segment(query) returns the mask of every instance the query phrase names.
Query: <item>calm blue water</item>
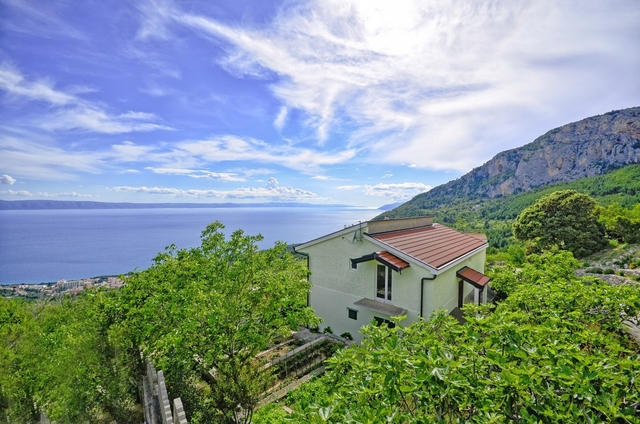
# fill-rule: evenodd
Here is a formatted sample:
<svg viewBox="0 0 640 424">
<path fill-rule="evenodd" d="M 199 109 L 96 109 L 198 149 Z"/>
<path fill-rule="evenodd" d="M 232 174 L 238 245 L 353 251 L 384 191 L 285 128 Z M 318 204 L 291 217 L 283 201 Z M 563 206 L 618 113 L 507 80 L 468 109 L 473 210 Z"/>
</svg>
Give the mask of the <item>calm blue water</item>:
<svg viewBox="0 0 640 424">
<path fill-rule="evenodd" d="M 149 267 L 153 258 L 167 246 L 174 243 L 179 249 L 200 246 L 200 232 L 216 219 L 224 224 L 226 235 L 240 228 L 250 235 L 263 234 L 264 240 L 259 246 L 266 249 L 279 240 L 289 243 L 301 243 L 371 218 L 379 214 L 379 210 L 344 208 L 238 208 L 186 209 L 136 209 L 0 211 L 0 284 L 35 283 L 52 282 L 62 279 L 72 280 L 96 276 L 120 274 Z"/>
</svg>

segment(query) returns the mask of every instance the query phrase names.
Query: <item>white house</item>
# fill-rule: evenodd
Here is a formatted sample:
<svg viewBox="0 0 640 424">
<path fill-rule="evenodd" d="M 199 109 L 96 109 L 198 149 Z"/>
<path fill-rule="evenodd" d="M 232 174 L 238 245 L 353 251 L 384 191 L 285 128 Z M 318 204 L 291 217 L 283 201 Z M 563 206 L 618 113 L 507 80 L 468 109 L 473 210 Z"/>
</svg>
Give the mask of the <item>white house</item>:
<svg viewBox="0 0 640 424">
<path fill-rule="evenodd" d="M 483 274 L 487 247 L 486 236 L 464 234 L 439 224 L 434 224 L 432 216 L 401 219 L 371 221 L 346 228 L 297 246 L 294 250 L 307 256 L 312 286 L 308 301 L 323 321 L 321 328 L 330 327 L 335 334 L 350 333 L 357 342 L 363 338 L 358 329 L 375 319 L 378 323 L 388 322 L 391 316 L 407 315 L 407 319 L 402 323 L 407 325 L 423 317 L 428 318 L 435 309 L 444 309 L 451 311 L 469 301 L 486 302 L 486 288 L 490 279 Z"/>
</svg>

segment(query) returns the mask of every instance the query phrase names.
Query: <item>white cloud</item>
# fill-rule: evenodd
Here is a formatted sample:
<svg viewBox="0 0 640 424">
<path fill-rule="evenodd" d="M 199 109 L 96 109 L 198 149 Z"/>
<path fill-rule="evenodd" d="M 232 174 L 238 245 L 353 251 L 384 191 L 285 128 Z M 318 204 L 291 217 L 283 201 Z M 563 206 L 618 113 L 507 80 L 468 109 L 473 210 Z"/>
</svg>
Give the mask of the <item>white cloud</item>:
<svg viewBox="0 0 640 424">
<path fill-rule="evenodd" d="M 393 174 L 389 173 L 386 174 L 381 177 L 384 179 L 389 178 L 393 176 Z"/>
<path fill-rule="evenodd" d="M 50 130 L 60 130 L 79 129 L 108 134 L 126 133 L 139 131 L 172 130 L 169 126 L 157 122 L 160 120 L 154 115 L 149 113 L 130 111 L 119 114 L 110 113 L 92 102 L 84 100 L 76 95 L 55 89 L 50 81 L 46 80 L 29 81 L 18 71 L 7 64 L 0 64 L 0 89 L 5 91 L 13 98 L 35 102 L 45 102 L 52 106 L 53 110 L 36 119 L 37 123 L 43 128 Z M 78 93 L 78 87 L 71 87 L 70 91 Z"/>
<path fill-rule="evenodd" d="M 357 189 L 361 187 L 360 185 L 344 185 L 342 186 L 338 186 L 337 189 L 340 190 L 353 190 Z"/>
<path fill-rule="evenodd" d="M 163 187 L 148 187 L 144 186 L 138 187 L 122 186 L 114 187 L 113 190 L 117 192 L 130 192 L 163 195 L 180 198 L 192 198 L 201 199 L 205 198 L 228 199 L 253 199 L 277 201 L 315 201 L 328 200 L 319 196 L 315 193 L 307 190 L 291 187 L 281 187 L 276 179 L 271 177 L 265 187 L 244 187 L 231 190 L 182 189 Z"/>
<path fill-rule="evenodd" d="M 56 2 L 47 2 L 40 4 L 36 4 L 29 1 L 17 0 L 3 0 L 3 21 L 2 25 L 4 31 L 14 31 L 33 35 L 38 37 L 53 38 L 63 37 L 78 40 L 86 41 L 86 37 L 81 32 L 58 17 L 57 9 L 64 8 L 63 4 Z"/>
<path fill-rule="evenodd" d="M 2 184 L 13 185 L 16 181 L 15 179 L 8 175 L 5 174 L 0 176 L 0 184 Z"/>
<path fill-rule="evenodd" d="M 155 123 L 149 121 L 157 121 L 157 119 L 153 114 L 129 112 L 117 115 L 111 114 L 94 107 L 79 106 L 72 108 L 61 110 L 48 116 L 39 120 L 42 127 L 49 130 L 59 130 L 82 129 L 95 132 L 109 134 L 116 134 L 134 132 L 138 131 L 145 132 L 159 130 L 173 130 L 173 128 L 162 124 Z"/>
<path fill-rule="evenodd" d="M 156 149 L 156 147 L 148 145 L 137 145 L 129 141 L 125 141 L 120 144 L 113 145 L 111 146 L 113 153 L 113 159 L 123 162 L 137 162 L 145 159 L 150 153 Z"/>
<path fill-rule="evenodd" d="M 350 149 L 334 152 L 325 152 L 317 150 L 287 145 L 272 145 L 260 140 L 252 138 L 243 138 L 231 135 L 225 135 L 206 140 L 181 142 L 176 145 L 173 155 L 185 155 L 197 158 L 203 161 L 213 163 L 228 161 L 250 161 L 274 164 L 304 172 L 310 172 L 323 166 L 340 164 L 356 156 L 356 149 Z"/>
<path fill-rule="evenodd" d="M 288 109 L 284 106 L 283 106 L 274 121 L 274 125 L 277 129 L 281 130 L 284 126 L 288 112 Z"/>
<path fill-rule="evenodd" d="M 29 82 L 17 71 L 5 64 L 0 65 L 0 88 L 12 95 L 25 98 L 36 101 L 44 101 L 53 105 L 65 105 L 77 103 L 78 99 L 74 96 L 54 89 L 50 81 L 42 80 L 33 82 Z"/>
<path fill-rule="evenodd" d="M 91 195 L 78 193 L 74 191 L 71 192 L 50 193 L 46 192 L 39 192 L 37 196 L 39 197 L 52 198 L 64 197 L 83 198 L 90 198 L 95 197 Z"/>
<path fill-rule="evenodd" d="M 433 187 L 422 183 L 408 182 L 392 184 L 377 184 L 373 186 L 365 185 L 364 193 L 367 195 L 389 197 L 397 201 L 410 199 L 416 195 L 430 190 Z"/>
<path fill-rule="evenodd" d="M 234 173 L 214 172 L 204 170 L 182 169 L 178 168 L 163 168 L 147 167 L 145 168 L 155 173 L 160 174 L 181 175 L 190 177 L 192 178 L 216 180 L 226 182 L 243 182 L 247 179 Z"/>
<path fill-rule="evenodd" d="M 345 179 L 344 179 L 333 177 L 322 175 L 317 175 L 310 178 L 323 181 L 345 181 Z"/>
<path fill-rule="evenodd" d="M 448 0 L 391 2 L 383 0 L 356 1 L 325 0 L 287 4 L 272 23 L 257 29 L 227 26 L 209 17 L 174 9 L 163 2 L 159 12 L 146 11 L 145 33 L 166 37 L 168 22 L 180 24 L 225 42 L 228 54 L 220 64 L 234 76 L 260 77 L 269 73 L 279 75 L 271 90 L 284 105 L 273 125 L 283 126 L 286 111 L 301 110 L 308 116 L 307 125 L 314 128 L 321 145 L 346 123 L 356 127 L 347 143 L 351 147 L 362 147 L 368 154 L 367 162 L 404 164 L 409 157 L 419 167 L 467 171 L 503 149 L 526 143 L 554 126 L 611 109 L 635 105 L 640 87 L 635 71 L 640 67 L 640 46 L 636 41 L 640 35 L 640 11 L 635 0 L 620 0 L 614 9 L 604 2 L 573 3 L 548 0 L 521 2 L 508 0 L 465 2 L 452 2 Z"/>
<path fill-rule="evenodd" d="M 26 197 L 51 198 L 58 198 L 62 197 L 67 198 L 88 198 L 95 197 L 91 195 L 78 193 L 74 191 L 70 192 L 51 193 L 47 192 L 39 192 L 36 194 L 30 192 L 26 190 L 21 190 L 17 191 L 11 190 L 6 191 L 0 191 L 0 195 L 4 195 Z"/>
<path fill-rule="evenodd" d="M 62 180 L 75 178 L 77 172 L 97 174 L 103 172 L 106 166 L 105 161 L 106 154 L 82 150 L 72 151 L 50 145 L 51 140 L 31 132 L 12 134 L 6 129 L 4 133 L 0 133 L 0 168 L 12 175 L 49 180 Z"/>
<path fill-rule="evenodd" d="M 34 196 L 28 191 L 24 190 L 15 191 L 13 190 L 8 190 L 6 191 L 0 191 L 0 195 L 19 196 L 26 197 L 30 197 Z"/>
</svg>

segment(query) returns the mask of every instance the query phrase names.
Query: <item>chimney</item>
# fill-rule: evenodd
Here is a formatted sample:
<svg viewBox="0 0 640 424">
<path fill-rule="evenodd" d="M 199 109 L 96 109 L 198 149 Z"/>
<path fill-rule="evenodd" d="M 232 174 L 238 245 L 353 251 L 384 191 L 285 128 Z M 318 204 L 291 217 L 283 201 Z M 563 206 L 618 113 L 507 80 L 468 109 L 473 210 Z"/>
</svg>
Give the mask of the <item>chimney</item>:
<svg viewBox="0 0 640 424">
<path fill-rule="evenodd" d="M 376 221 L 369 221 L 367 224 L 369 234 L 374 234 L 392 231 L 402 230 L 419 227 L 429 226 L 433 224 L 433 216 L 425 216 L 423 217 L 418 217 L 395 219 L 388 219 Z"/>
</svg>

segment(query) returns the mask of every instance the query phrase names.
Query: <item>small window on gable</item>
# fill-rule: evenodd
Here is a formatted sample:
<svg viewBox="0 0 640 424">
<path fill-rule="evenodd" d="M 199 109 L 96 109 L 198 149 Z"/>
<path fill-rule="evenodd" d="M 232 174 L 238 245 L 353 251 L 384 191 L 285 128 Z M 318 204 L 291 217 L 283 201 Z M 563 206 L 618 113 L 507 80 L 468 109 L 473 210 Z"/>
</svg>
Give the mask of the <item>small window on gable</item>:
<svg viewBox="0 0 640 424">
<path fill-rule="evenodd" d="M 351 308 L 347 308 L 348 310 L 348 316 L 350 319 L 357 320 L 357 318 L 358 310 L 356 310 Z"/>
</svg>

